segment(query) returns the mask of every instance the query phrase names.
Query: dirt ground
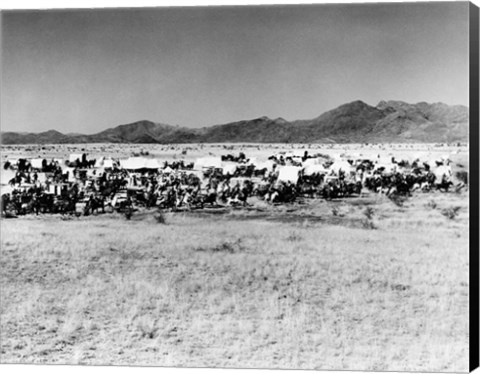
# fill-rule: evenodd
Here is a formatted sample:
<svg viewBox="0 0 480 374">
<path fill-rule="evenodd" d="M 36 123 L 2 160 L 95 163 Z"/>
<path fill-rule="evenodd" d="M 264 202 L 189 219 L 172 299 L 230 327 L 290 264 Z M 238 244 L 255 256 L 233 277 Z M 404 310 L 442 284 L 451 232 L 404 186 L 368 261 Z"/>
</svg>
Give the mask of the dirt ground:
<svg viewBox="0 0 480 374">
<path fill-rule="evenodd" d="M 118 214 L 73 218 L 48 215 L 1 220 L 1 363 L 65 363 L 210 367 L 409 371 L 468 371 L 468 216 L 468 190 L 458 193 L 419 193 L 398 205 L 383 196 L 369 194 L 361 198 L 330 201 L 307 199 L 295 204 L 271 206 L 257 202 L 249 209 L 216 209 L 194 212 L 164 213 L 165 222 L 160 224 L 155 211 L 137 211 L 130 222 Z"/>
</svg>

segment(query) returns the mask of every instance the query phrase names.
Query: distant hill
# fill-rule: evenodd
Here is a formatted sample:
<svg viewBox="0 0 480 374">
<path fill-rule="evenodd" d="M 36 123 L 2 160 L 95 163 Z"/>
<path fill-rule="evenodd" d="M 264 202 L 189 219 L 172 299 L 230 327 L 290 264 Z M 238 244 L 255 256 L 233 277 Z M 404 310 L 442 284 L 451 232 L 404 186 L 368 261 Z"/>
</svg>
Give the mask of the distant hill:
<svg viewBox="0 0 480 374">
<path fill-rule="evenodd" d="M 342 105 L 311 120 L 303 121 L 297 121 L 297 133 L 295 137 L 304 141 L 317 142 L 321 142 L 325 139 L 329 139 L 329 142 L 335 142 L 344 143 L 369 141 L 373 135 L 372 131 L 376 123 L 386 116 L 385 111 L 369 105 L 361 101 L 354 101 L 354 102 Z M 385 139 L 386 142 L 391 139 Z"/>
<path fill-rule="evenodd" d="M 132 143 L 159 143 L 162 137 L 167 135 L 175 130 L 175 127 L 167 125 L 144 120 L 133 123 L 124 125 L 122 125 L 108 129 L 99 133 L 89 136 L 91 142 Z"/>
<path fill-rule="evenodd" d="M 2 144 L 50 144 L 73 143 L 199 143 L 247 142 L 254 143 L 354 143 L 367 142 L 371 143 L 402 142 L 468 142 L 469 126 L 469 112 L 466 106 L 451 106 L 441 103 L 428 104 L 424 102 L 413 104 L 397 101 L 381 101 L 375 108 L 361 101 L 355 101 L 340 106 L 324 113 L 314 119 L 306 120 L 287 121 L 282 118 L 273 119 L 263 117 L 196 129 L 168 125 L 144 120 L 111 128 L 92 135 L 72 134 L 66 135 L 54 130 L 40 133 L 26 133 L 6 132 L 2 133 Z"/>
<path fill-rule="evenodd" d="M 2 132 L 1 136 L 1 140 L 2 144 L 43 144 L 50 143 L 54 144 L 69 143 L 72 137 L 61 133 L 55 130 L 49 130 L 49 131 L 37 133 L 28 133 L 6 132 Z"/>
</svg>

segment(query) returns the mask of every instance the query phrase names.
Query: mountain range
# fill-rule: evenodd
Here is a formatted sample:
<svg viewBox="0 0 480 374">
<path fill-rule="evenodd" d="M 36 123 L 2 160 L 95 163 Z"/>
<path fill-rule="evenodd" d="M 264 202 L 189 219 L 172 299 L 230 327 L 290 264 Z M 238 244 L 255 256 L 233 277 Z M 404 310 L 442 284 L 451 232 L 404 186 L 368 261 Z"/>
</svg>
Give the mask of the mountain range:
<svg viewBox="0 0 480 374">
<path fill-rule="evenodd" d="M 382 101 L 375 107 L 360 101 L 354 101 L 328 111 L 313 119 L 289 121 L 282 118 L 273 119 L 265 117 L 200 128 L 191 128 L 175 126 L 144 120 L 111 128 L 92 135 L 74 134 L 63 134 L 55 130 L 37 133 L 1 132 L 1 144 L 55 144 L 78 143 L 155 143 L 163 144 L 180 143 L 361 143 L 468 142 L 469 128 L 469 111 L 467 107 L 459 105 L 451 106 L 441 103 L 430 104 L 425 102 L 411 104 L 400 101 Z"/>
</svg>

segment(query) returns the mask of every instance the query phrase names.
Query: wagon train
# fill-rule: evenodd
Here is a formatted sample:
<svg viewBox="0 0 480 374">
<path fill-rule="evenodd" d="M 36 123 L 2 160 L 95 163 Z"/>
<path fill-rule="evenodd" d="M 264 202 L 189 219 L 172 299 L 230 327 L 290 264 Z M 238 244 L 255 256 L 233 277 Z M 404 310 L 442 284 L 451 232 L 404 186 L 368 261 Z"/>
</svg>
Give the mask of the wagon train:
<svg viewBox="0 0 480 374">
<path fill-rule="evenodd" d="M 2 165 L 1 192 L 1 212 L 4 217 L 32 214 L 65 214 L 88 215 L 119 212 L 129 218 L 135 210 L 143 208 L 176 211 L 187 211 L 212 207 L 245 207 L 258 200 L 271 204 L 286 204 L 294 202 L 301 198 L 328 199 L 357 197 L 367 193 L 384 194 L 389 197 L 408 196 L 417 191 L 427 193 L 431 191 L 457 191 L 468 187 L 468 172 L 453 172 L 449 155 L 430 160 L 414 157 L 410 159 L 349 157 L 344 155 L 334 156 L 305 151 L 301 154 L 278 153 L 263 160 L 248 159 L 245 154 L 201 157 L 190 163 L 183 161 L 161 162 L 155 158 L 131 157 L 126 159 L 102 158 L 94 159 L 85 154 L 75 154 L 66 159 L 26 159 L 8 160 Z"/>
</svg>

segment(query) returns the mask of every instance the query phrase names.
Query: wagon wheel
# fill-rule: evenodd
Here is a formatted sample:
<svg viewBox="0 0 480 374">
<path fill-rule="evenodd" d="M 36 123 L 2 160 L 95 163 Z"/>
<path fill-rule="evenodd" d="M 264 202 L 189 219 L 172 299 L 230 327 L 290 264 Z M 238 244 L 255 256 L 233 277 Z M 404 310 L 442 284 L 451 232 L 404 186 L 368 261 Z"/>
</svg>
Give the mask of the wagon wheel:
<svg viewBox="0 0 480 374">
<path fill-rule="evenodd" d="M 10 201 L 11 202 L 8 202 L 5 208 L 5 214 L 7 217 L 11 216 L 15 216 L 18 214 L 16 205 L 15 203 Z"/>
</svg>

